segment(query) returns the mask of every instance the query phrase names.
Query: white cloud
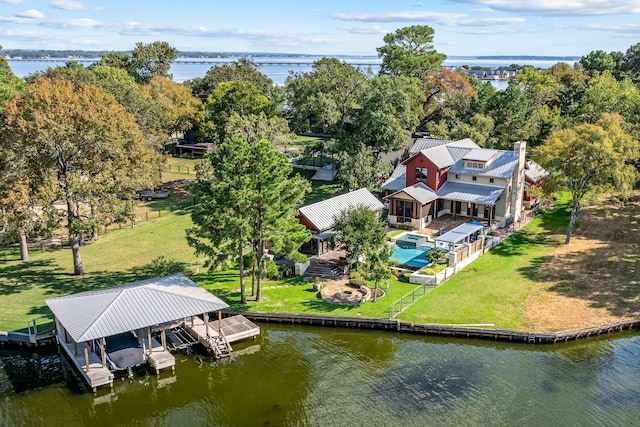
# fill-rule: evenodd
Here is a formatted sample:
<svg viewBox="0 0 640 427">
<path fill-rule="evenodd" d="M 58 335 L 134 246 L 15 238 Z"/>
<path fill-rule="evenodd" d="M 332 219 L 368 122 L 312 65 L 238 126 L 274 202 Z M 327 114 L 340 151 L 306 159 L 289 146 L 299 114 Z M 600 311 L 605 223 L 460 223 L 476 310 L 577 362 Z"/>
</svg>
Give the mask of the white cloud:
<svg viewBox="0 0 640 427">
<path fill-rule="evenodd" d="M 54 0 L 50 3 L 52 7 L 65 10 L 82 10 L 89 8 L 81 2 L 72 0 Z"/>
<path fill-rule="evenodd" d="M 339 27 L 339 29 L 353 34 L 380 34 L 384 35 L 391 32 L 391 31 L 382 27 L 374 25 L 374 26 L 347 27 L 345 26 Z"/>
<path fill-rule="evenodd" d="M 453 13 L 423 12 L 407 11 L 402 11 L 400 12 L 379 13 L 375 14 L 365 13 L 358 14 L 336 13 L 330 14 L 333 18 L 346 21 L 379 22 L 392 22 L 415 21 L 423 20 L 441 22 L 451 22 L 457 19 L 465 18 L 467 14 Z"/>
<path fill-rule="evenodd" d="M 596 15 L 640 14 L 640 2 L 636 0 L 524 0 L 449 0 L 457 3 L 478 4 L 489 7 L 495 11 L 500 11 L 513 12 L 532 15 L 549 16 L 573 16 Z"/>
<path fill-rule="evenodd" d="M 25 18 L 37 20 L 40 20 L 44 18 L 44 14 L 43 13 L 39 11 L 34 9 L 31 9 L 23 12 L 16 13 L 15 17 L 16 16 L 20 18 Z"/>
</svg>

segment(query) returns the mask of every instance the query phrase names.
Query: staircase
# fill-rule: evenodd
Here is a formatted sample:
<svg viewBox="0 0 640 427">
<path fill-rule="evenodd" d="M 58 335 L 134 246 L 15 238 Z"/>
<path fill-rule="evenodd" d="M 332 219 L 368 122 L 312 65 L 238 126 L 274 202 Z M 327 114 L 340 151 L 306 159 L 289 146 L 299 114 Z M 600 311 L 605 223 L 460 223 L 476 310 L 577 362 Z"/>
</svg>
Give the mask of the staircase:
<svg viewBox="0 0 640 427">
<path fill-rule="evenodd" d="M 314 259 L 311 259 L 309 267 L 305 270 L 304 276 L 309 277 L 317 277 L 321 278 L 334 279 L 338 278 L 343 275 L 343 271 L 338 265 L 331 261 L 327 261 Z"/>
<path fill-rule="evenodd" d="M 232 349 L 230 344 L 226 338 L 222 333 L 220 336 L 209 337 L 210 349 L 214 354 L 217 359 L 224 357 L 228 357 L 231 355 Z"/>
</svg>

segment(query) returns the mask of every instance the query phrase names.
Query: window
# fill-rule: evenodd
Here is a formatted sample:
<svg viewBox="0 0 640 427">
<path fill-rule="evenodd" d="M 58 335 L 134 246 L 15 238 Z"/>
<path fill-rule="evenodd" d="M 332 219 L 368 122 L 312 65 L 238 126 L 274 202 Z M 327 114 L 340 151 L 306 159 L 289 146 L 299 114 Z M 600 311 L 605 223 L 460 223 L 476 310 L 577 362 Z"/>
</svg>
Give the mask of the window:
<svg viewBox="0 0 640 427">
<path fill-rule="evenodd" d="M 494 183 L 494 178 L 489 178 L 489 182 L 492 183 Z"/>
<path fill-rule="evenodd" d="M 477 181 L 477 177 L 476 176 L 472 176 L 472 181 Z"/>
<path fill-rule="evenodd" d="M 395 212 L 397 217 L 397 223 L 410 222 L 413 214 L 413 202 L 411 201 L 400 200 L 396 200 L 396 208 Z"/>
<path fill-rule="evenodd" d="M 455 174 L 455 178 L 458 179 L 460 178 L 459 174 Z"/>
<path fill-rule="evenodd" d="M 466 162 L 466 167 L 468 168 L 472 168 L 472 162 Z"/>
<path fill-rule="evenodd" d="M 415 179 L 419 181 L 426 181 L 427 179 L 427 168 L 423 168 L 417 167 L 415 169 Z"/>
</svg>

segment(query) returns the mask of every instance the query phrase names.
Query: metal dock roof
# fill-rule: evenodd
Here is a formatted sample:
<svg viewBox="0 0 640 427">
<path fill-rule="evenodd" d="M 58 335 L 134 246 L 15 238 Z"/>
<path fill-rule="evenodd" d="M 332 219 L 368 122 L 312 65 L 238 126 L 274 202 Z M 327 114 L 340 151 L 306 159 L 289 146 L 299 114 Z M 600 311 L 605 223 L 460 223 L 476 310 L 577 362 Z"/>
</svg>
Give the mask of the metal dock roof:
<svg viewBox="0 0 640 427">
<path fill-rule="evenodd" d="M 51 299 L 45 301 L 57 319 L 77 343 L 104 337 L 176 320 L 204 313 L 217 311 L 229 307 L 226 303 L 181 274 L 176 274 L 112 287 L 100 290 L 84 292 Z"/>
</svg>

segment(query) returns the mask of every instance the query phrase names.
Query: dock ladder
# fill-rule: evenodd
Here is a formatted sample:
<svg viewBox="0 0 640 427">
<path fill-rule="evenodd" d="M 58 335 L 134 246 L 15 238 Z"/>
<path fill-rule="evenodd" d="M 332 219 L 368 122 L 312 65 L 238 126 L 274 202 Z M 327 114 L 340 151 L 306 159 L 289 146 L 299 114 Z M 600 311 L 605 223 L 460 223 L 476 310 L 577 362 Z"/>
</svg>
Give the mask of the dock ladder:
<svg viewBox="0 0 640 427">
<path fill-rule="evenodd" d="M 231 355 L 232 349 L 230 344 L 227 339 L 225 335 L 220 331 L 220 336 L 209 337 L 210 348 L 214 354 L 217 359 L 224 357 L 228 357 Z"/>
</svg>

